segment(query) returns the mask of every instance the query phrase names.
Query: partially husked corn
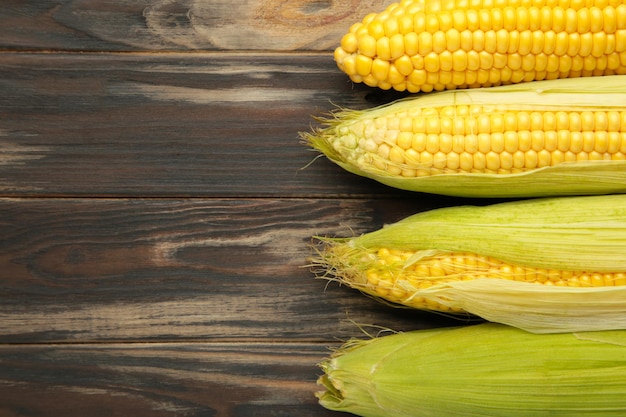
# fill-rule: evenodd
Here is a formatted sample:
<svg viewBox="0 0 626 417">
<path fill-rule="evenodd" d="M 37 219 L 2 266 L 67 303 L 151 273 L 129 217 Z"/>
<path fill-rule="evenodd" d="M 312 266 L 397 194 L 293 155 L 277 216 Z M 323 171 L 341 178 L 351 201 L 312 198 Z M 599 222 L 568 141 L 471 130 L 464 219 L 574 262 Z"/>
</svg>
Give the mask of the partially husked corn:
<svg viewBox="0 0 626 417">
<path fill-rule="evenodd" d="M 304 136 L 308 143 L 347 170 L 401 189 L 454 195 L 499 197 L 605 193 L 626 191 L 626 76 L 612 76 L 544 81 L 516 85 L 435 93 L 422 97 L 403 99 L 394 103 L 360 111 L 341 110 L 323 122 L 326 126 Z"/>
<path fill-rule="evenodd" d="M 427 254 L 413 250 L 397 250 L 382 247 L 369 252 L 361 260 L 369 265 L 364 268 L 361 290 L 389 301 L 415 308 L 442 311 L 462 312 L 462 308 L 447 301 L 443 302 L 427 297 L 419 297 L 419 291 L 451 283 L 476 279 L 498 279 L 552 286 L 573 287 L 605 287 L 626 285 L 626 272 L 586 271 L 575 271 L 532 267 L 504 262 L 492 257 L 478 255 L 470 252 L 435 252 Z"/>
<path fill-rule="evenodd" d="M 346 239 L 321 239 L 325 244 L 313 263 L 319 276 L 340 282 L 382 300 L 408 307 L 450 313 L 468 313 L 535 332 L 626 329 L 626 195 L 549 198 L 510 202 L 485 206 L 450 207 L 420 213 L 372 232 Z"/>
<path fill-rule="evenodd" d="M 355 82 L 362 82 L 373 87 L 413 92 L 499 85 L 537 80 L 617 74 L 626 74 L 626 5 L 623 0 L 405 0 L 388 6 L 382 13 L 371 13 L 360 22 L 353 24 L 334 52 L 334 58 L 340 68 Z"/>
</svg>

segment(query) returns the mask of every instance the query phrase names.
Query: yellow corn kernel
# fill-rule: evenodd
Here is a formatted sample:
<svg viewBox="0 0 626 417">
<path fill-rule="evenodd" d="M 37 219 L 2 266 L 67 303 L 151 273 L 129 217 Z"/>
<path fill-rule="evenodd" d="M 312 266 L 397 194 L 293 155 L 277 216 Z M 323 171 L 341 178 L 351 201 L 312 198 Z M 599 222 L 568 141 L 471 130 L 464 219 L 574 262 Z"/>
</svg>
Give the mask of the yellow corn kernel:
<svg viewBox="0 0 626 417">
<path fill-rule="evenodd" d="M 372 65 L 372 60 L 371 58 L 364 55 L 358 55 L 356 58 L 355 69 L 356 67 L 356 73 L 362 76 L 366 76 L 371 73 Z"/>
<path fill-rule="evenodd" d="M 452 91 L 437 93 L 427 97 L 411 98 L 365 111 L 350 111 L 329 120 L 328 129 L 319 131 L 317 135 L 304 135 L 312 144 L 348 170 L 400 188 L 423 192 L 425 185 L 431 192 L 448 193 L 450 189 L 471 195 L 476 192 L 471 184 L 463 190 L 453 177 L 448 183 L 440 182 L 438 188 L 431 188 L 426 178 L 447 174 L 497 174 L 508 179 L 509 174 L 526 172 L 539 176 L 539 169 L 551 167 L 557 168 L 578 160 L 590 175 L 571 173 L 569 186 L 561 179 L 527 182 L 525 196 L 538 195 L 536 189 L 550 189 L 550 194 L 558 194 L 565 189 L 594 194 L 596 189 L 587 187 L 591 183 L 611 192 L 626 192 L 626 170 L 620 164 L 626 151 L 626 76 L 601 77 L 537 82 L 527 88 L 497 87 L 471 90 L 458 94 Z M 369 167 L 365 161 L 375 162 L 389 172 L 397 172 L 404 178 L 415 174 L 415 181 L 396 182 L 392 176 L 380 176 L 377 168 Z M 512 176 L 510 186 L 502 185 L 497 195 L 521 192 Z M 413 149 L 416 153 L 409 158 L 395 151 L 392 159 L 390 151 L 394 146 L 402 151 Z M 540 170 L 547 175 L 563 176 L 562 171 Z M 396 68 L 388 74 L 387 79 L 400 76 Z M 475 175 L 466 180 L 492 181 Z M 449 157 L 454 159 L 450 164 L 445 160 Z M 595 169 L 604 174 L 592 174 Z"/>
<path fill-rule="evenodd" d="M 626 49 L 626 4 L 612 4 L 605 0 L 589 0 L 574 7 L 569 2 L 563 3 L 546 0 L 533 3 L 516 0 L 480 1 L 455 1 L 443 6 L 439 2 L 417 3 L 411 0 L 403 0 L 380 13 L 368 15 L 342 38 L 334 56 L 340 69 L 357 82 L 375 83 L 379 88 L 428 92 L 446 89 L 483 87 L 511 83 L 583 76 L 594 76 L 626 73 L 626 63 L 620 56 Z M 358 55 L 386 61 L 391 65 L 403 56 L 407 58 L 397 67 L 401 76 L 388 79 L 362 74 L 366 67 L 353 65 Z M 424 69 L 434 75 L 417 77 L 409 70 L 408 61 L 413 63 L 416 70 Z M 420 59 L 425 61 L 425 66 L 415 65 Z M 478 74 L 472 73 L 480 69 L 487 71 Z M 372 79 L 385 81 L 376 84 Z M 441 73 L 455 71 L 454 75 Z"/>
<path fill-rule="evenodd" d="M 626 312 L 626 304 L 618 302 L 626 291 L 626 260 L 623 256 L 626 240 L 623 231 L 626 226 L 626 195 L 604 195 L 591 197 L 546 198 L 476 207 L 471 206 L 446 208 L 420 213 L 375 231 L 353 238 L 325 241 L 328 245 L 315 263 L 324 271 L 346 284 L 370 294 L 383 297 L 386 301 L 420 309 L 486 314 L 527 324 L 524 311 L 535 317 L 541 316 L 540 311 L 555 311 L 555 316 L 545 315 L 541 325 L 559 327 L 564 321 L 574 326 L 584 322 L 590 326 L 607 325 L 599 316 L 626 328 L 626 316 L 617 312 Z M 580 288 L 579 292 L 560 292 L 546 288 Z M 587 310 L 589 317 L 577 311 L 579 307 Z M 504 239 L 507 245 L 497 244 Z M 590 291 L 601 287 L 604 291 Z"/>
<path fill-rule="evenodd" d="M 526 113 L 519 113 L 517 118 L 511 113 L 494 112 L 490 114 L 486 108 L 476 119 L 458 116 L 453 124 L 447 116 L 431 115 L 423 120 L 424 128 L 417 130 L 427 132 L 425 145 L 418 145 L 420 136 L 415 137 L 417 141 L 413 146 L 420 151 L 425 149 L 432 153 L 439 151 L 443 137 L 445 142 L 441 149 L 446 154 L 452 151 L 451 136 L 438 136 L 443 133 L 450 134 L 454 132 L 464 131 L 464 122 L 471 120 L 470 125 L 476 120 L 476 127 L 468 130 L 477 132 L 479 135 L 456 135 L 455 140 L 458 146 L 471 153 L 478 152 L 485 154 L 491 151 L 500 154 L 505 150 L 510 153 L 532 150 L 527 157 L 531 162 L 527 162 L 527 167 L 541 167 L 555 164 L 548 155 L 558 150 L 563 155 L 568 152 L 578 153 L 583 151 L 587 153 L 594 151 L 601 154 L 608 152 L 617 153 L 623 146 L 621 132 L 593 131 L 596 127 L 608 129 L 606 112 L 593 112 L 585 111 L 578 113 L 571 112 L 558 115 L 550 111 L 531 113 L 526 120 Z M 530 127 L 530 131 L 513 132 L 508 130 L 504 133 L 504 118 L 509 118 L 508 126 L 519 125 Z M 547 131 L 543 129 L 564 128 L 571 125 L 586 130 L 580 134 L 564 129 Z M 614 118 L 619 118 L 619 112 L 615 112 Z M 412 127 L 421 125 L 413 121 Z M 620 126 L 614 122 L 613 127 Z"/>
</svg>

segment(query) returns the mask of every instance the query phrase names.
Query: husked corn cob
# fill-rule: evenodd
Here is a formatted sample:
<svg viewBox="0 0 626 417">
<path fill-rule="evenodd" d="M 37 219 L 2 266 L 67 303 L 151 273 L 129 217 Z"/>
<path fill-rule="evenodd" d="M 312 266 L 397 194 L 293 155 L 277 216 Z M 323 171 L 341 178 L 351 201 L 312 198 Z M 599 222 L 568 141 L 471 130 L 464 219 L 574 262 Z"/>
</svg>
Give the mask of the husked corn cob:
<svg viewBox="0 0 626 417">
<path fill-rule="evenodd" d="M 355 82 L 361 82 L 373 87 L 413 92 L 499 85 L 538 80 L 618 74 L 626 74 L 626 4 L 621 0 L 404 0 L 389 6 L 384 12 L 368 14 L 360 23 L 353 24 L 333 54 L 339 68 Z"/>
<path fill-rule="evenodd" d="M 302 135 L 308 144 L 348 171 L 400 189 L 460 196 L 487 197 L 540 196 L 626 192 L 626 76 L 619 75 L 581 79 L 565 79 L 479 89 L 447 91 L 399 101 L 367 110 L 342 110 L 322 122 L 322 128 Z"/>
<path fill-rule="evenodd" d="M 338 281 L 379 299 L 414 308 L 450 313 L 470 313 L 491 321 L 508 324 L 534 332 L 626 329 L 626 195 L 547 198 L 497 204 L 483 207 L 471 206 L 446 208 L 420 213 L 376 231 L 345 239 L 321 239 L 325 245 L 313 263 L 318 276 Z"/>
<path fill-rule="evenodd" d="M 347 412 L 366 417 L 425 417 L 429 416 L 520 417 L 570 416 L 621 417 L 626 414 L 626 331 L 614 331 L 536 335 L 498 324 L 488 323 L 466 327 L 420 330 L 383 336 L 367 340 L 350 340 L 320 364 L 323 374 L 317 382 L 324 389 L 316 394 L 321 405 L 332 410 Z"/>
</svg>

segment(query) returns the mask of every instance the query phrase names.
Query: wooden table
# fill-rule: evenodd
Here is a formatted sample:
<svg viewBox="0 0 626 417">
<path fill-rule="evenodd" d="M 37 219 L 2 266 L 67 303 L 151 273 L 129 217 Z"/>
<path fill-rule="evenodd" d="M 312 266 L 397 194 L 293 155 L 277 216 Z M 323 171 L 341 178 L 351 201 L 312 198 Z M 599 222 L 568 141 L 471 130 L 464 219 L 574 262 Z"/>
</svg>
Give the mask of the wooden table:
<svg viewBox="0 0 626 417">
<path fill-rule="evenodd" d="M 343 171 L 302 144 L 297 134 L 315 125 L 313 118 L 340 106 L 362 109 L 394 99 L 399 95 L 352 84 L 333 62 L 332 50 L 348 27 L 369 12 L 381 10 L 391 1 L 121 0 L 63 0 L 31 1 L 7 0 L 0 9 L 0 416 L 256 416 L 340 416 L 319 406 L 315 398 L 318 362 L 349 337 L 364 337 L 356 322 L 403 330 L 460 324 L 455 320 L 432 314 L 391 308 L 350 289 L 315 278 L 307 266 L 313 235 L 344 236 L 370 231 L 419 211 L 468 202 L 460 199 L 396 191 Z"/>
</svg>

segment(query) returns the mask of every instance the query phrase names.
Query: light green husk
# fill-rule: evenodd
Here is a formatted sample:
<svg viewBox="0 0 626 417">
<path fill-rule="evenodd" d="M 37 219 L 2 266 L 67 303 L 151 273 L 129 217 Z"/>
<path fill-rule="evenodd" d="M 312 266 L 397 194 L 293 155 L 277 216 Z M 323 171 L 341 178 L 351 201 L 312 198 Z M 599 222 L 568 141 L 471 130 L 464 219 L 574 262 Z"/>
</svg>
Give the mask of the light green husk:
<svg viewBox="0 0 626 417">
<path fill-rule="evenodd" d="M 572 271 L 607 272 L 626 272 L 626 195 L 617 195 L 544 198 L 503 203 L 486 206 L 465 206 L 444 208 L 420 213 L 373 232 L 350 238 L 320 238 L 325 244 L 313 261 L 314 269 L 318 276 L 337 281 L 375 296 L 365 284 L 370 254 L 380 248 L 419 251 L 427 258 L 430 253 L 449 252 L 467 252 L 492 257 L 514 265 Z M 426 289 L 410 288 L 412 297 L 422 297 L 448 306 L 453 310 L 466 312 L 494 322 L 504 323 L 536 333 L 626 329 L 626 286 L 586 287 L 560 287 L 488 277 L 464 281 L 444 282 Z M 394 270 L 401 277 L 403 265 Z"/>
<path fill-rule="evenodd" d="M 443 91 L 399 100 L 393 103 L 366 110 L 341 110 L 335 113 L 332 118 L 321 120 L 323 127 L 310 133 L 301 133 L 302 137 L 307 144 L 347 171 L 360 176 L 366 177 L 395 188 L 411 191 L 465 197 L 528 197 L 572 195 L 591 195 L 615 193 L 626 193 L 626 161 L 590 161 L 568 162 L 521 173 L 503 174 L 473 173 L 469 174 L 443 173 L 422 177 L 402 177 L 377 168 L 372 164 L 359 157 L 352 147 L 344 145 L 341 138 L 350 132 L 350 128 L 367 119 L 372 119 L 389 114 L 400 113 L 414 107 L 426 108 L 447 106 L 455 104 L 483 104 L 503 109 L 532 110 L 537 108 L 557 111 L 590 110 L 621 111 L 626 108 L 626 75 L 551 80 L 477 89 Z"/>
<path fill-rule="evenodd" d="M 617 331 L 536 335 L 503 325 L 487 323 L 465 327 L 415 331 L 365 340 L 351 340 L 320 364 L 324 373 L 317 382 L 325 389 L 316 394 L 321 405 L 332 410 L 347 412 L 366 417 L 521 417 L 560 416 L 564 417 L 609 416 L 621 417 L 626 415 L 626 331 Z"/>
</svg>

